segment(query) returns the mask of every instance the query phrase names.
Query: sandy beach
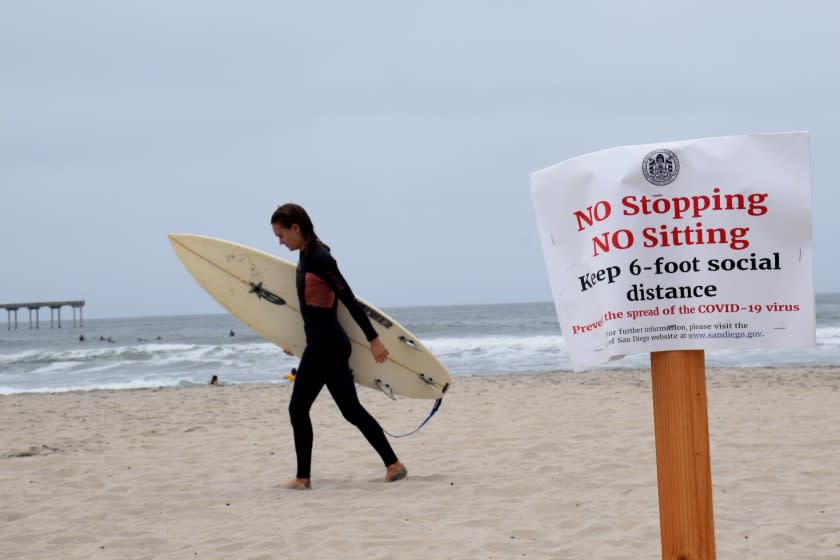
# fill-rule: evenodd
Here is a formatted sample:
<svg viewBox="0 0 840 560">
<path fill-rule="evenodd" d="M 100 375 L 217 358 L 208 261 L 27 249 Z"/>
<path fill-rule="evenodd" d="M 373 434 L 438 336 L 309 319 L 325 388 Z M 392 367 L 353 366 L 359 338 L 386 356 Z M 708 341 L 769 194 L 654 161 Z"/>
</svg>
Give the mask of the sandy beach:
<svg viewBox="0 0 840 560">
<path fill-rule="evenodd" d="M 42 559 L 97 558 L 374 559 L 657 558 L 661 556 L 650 378 L 649 371 L 625 370 L 577 374 L 566 372 L 539 375 L 459 378 L 436 417 L 416 435 L 392 442 L 410 477 L 393 485 L 380 482 L 384 468 L 358 432 L 343 420 L 327 392 L 322 393 L 313 410 L 315 437 L 312 492 L 284 491 L 275 486 L 294 475 L 294 451 L 286 410 L 290 384 L 24 394 L 0 397 L 0 559 Z M 707 378 L 718 558 L 838 559 L 840 551 L 840 368 L 709 369 Z M 376 392 L 362 389 L 359 396 L 387 430 L 397 433 L 410 430 L 424 418 L 432 402 L 403 399 L 395 403 Z"/>
</svg>

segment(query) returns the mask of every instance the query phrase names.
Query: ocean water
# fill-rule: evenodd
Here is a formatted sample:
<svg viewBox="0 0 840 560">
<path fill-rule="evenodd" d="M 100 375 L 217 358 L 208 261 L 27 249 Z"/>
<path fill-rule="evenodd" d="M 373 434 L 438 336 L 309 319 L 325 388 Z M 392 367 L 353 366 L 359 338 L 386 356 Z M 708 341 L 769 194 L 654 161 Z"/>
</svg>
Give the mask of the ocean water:
<svg viewBox="0 0 840 560">
<path fill-rule="evenodd" d="M 20 312 L 18 330 L 9 330 L 0 315 L 0 394 L 104 388 L 114 389 L 204 384 L 215 374 L 225 383 L 280 383 L 297 361 L 272 344 L 264 341 L 238 320 L 226 314 L 86 320 L 82 328 L 65 319 L 60 330 L 41 323 L 41 329 L 30 329 L 26 312 Z M 389 308 L 384 310 L 407 327 L 437 355 L 454 376 L 546 372 L 572 369 L 552 303 L 541 303 Z M 805 349 L 706 351 L 707 366 L 740 366 L 840 365 L 840 294 L 817 295 L 817 347 Z M 600 369 L 649 367 L 649 354 L 639 354 L 609 364 Z"/>
</svg>

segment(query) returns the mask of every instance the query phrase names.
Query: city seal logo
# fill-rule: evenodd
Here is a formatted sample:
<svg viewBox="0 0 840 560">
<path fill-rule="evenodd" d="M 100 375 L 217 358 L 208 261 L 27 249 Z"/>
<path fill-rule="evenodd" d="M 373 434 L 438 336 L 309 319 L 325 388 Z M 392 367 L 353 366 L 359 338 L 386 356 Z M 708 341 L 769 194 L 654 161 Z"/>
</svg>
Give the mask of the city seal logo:
<svg viewBox="0 0 840 560">
<path fill-rule="evenodd" d="M 659 149 L 649 152 L 644 158 L 642 164 L 642 170 L 647 181 L 654 185 L 659 186 L 667 185 L 675 180 L 679 172 L 679 160 L 675 153 L 666 149 Z"/>
</svg>

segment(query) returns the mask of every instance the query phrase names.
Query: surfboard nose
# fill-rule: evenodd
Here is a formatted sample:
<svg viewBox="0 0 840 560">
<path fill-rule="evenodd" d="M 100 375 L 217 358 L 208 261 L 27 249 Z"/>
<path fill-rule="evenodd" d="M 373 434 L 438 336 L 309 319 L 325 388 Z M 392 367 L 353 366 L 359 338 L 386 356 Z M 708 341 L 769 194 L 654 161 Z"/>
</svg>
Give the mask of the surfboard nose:
<svg viewBox="0 0 840 560">
<path fill-rule="evenodd" d="M 173 246 L 180 246 L 195 251 L 197 246 L 212 240 L 210 237 L 200 235 L 185 233 L 168 233 L 168 239 Z"/>
<path fill-rule="evenodd" d="M 176 242 L 183 243 L 190 237 L 196 237 L 192 234 L 178 233 L 168 233 L 168 239 L 172 242 Z"/>
</svg>

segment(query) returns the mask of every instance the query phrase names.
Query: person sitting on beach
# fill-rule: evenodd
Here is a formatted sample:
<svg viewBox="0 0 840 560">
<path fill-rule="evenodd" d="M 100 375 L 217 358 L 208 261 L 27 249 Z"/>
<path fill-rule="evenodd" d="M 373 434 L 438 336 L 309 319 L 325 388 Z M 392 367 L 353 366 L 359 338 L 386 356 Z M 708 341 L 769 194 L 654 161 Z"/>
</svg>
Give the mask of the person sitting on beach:
<svg viewBox="0 0 840 560">
<path fill-rule="evenodd" d="M 219 380 L 217 375 L 213 375 L 209 383 L 209 385 L 214 386 L 221 386 L 223 385 Z"/>
<path fill-rule="evenodd" d="M 326 386 L 345 418 L 357 427 L 379 455 L 386 467 L 385 482 L 393 482 L 407 477 L 407 469 L 398 459 L 386 438 L 383 429 L 359 401 L 352 373 L 348 362 L 351 352 L 350 342 L 337 317 L 338 300 L 343 303 L 370 343 L 370 350 L 377 363 L 384 363 L 389 353 L 346 281 L 342 276 L 328 247 L 316 236 L 311 219 L 303 208 L 295 204 L 285 204 L 277 208 L 271 218 L 272 229 L 281 244 L 290 250 L 300 252 L 296 284 L 306 339 L 306 346 L 298 366 L 289 405 L 289 412 L 293 430 L 297 463 L 296 477 L 281 486 L 290 489 L 311 489 L 310 469 L 313 437 L 310 409 L 322 388 Z"/>
</svg>

